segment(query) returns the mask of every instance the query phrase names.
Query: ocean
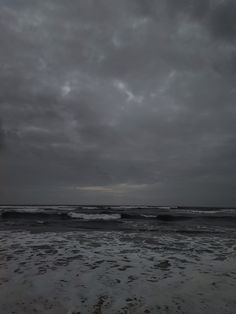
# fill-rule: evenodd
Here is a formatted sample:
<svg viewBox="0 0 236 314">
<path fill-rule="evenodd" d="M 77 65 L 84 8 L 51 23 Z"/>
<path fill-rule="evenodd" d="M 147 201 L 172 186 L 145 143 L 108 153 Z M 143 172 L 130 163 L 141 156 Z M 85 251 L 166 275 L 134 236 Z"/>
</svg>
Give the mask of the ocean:
<svg viewBox="0 0 236 314">
<path fill-rule="evenodd" d="M 150 206 L 138 205 L 134 206 L 128 205 L 118 205 L 114 206 L 100 205 L 12 205 L 2 205 L 0 208 L 0 228 L 4 230 L 13 229 L 25 229 L 37 232 L 44 231 L 73 231 L 83 229 L 105 230 L 142 231 L 196 233 L 220 233 L 232 230 L 236 227 L 236 208 L 190 207 Z"/>
</svg>

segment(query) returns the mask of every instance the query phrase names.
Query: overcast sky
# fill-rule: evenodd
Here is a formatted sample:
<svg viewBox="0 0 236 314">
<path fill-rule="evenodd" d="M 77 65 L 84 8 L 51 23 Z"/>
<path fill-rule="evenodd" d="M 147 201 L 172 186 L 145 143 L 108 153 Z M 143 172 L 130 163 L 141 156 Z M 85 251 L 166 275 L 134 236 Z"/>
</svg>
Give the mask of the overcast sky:
<svg viewBox="0 0 236 314">
<path fill-rule="evenodd" d="M 131 203 L 236 206 L 236 1 L 224 0 L 43 0 L 0 0 L 0 185 L 0 203 Z"/>
</svg>

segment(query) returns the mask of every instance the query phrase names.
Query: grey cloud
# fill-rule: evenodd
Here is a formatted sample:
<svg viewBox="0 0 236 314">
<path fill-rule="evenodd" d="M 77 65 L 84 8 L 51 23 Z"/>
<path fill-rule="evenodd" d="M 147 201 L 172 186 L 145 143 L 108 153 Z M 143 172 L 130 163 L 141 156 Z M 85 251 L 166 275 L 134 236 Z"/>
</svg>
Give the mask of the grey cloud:
<svg viewBox="0 0 236 314">
<path fill-rule="evenodd" d="M 67 4 L 63 1 L 42 1 L 33 5 L 30 1 L 22 0 L 16 4 L 5 1 L 0 2 L 0 23 L 3 30 L 0 35 L 2 46 L 0 54 L 0 114 L 5 132 L 0 132 L 7 148 L 0 165 L 4 171 L 4 178 L 0 178 L 0 185 L 5 202 L 25 200 L 31 202 L 88 202 L 95 199 L 101 202 L 181 203 L 204 204 L 236 204 L 235 196 L 230 192 L 235 186 L 235 98 L 235 61 L 234 24 L 230 16 L 234 9 L 233 1 L 141 1 L 112 1 L 104 0 L 78 1 Z M 227 23 L 222 23 L 227 16 Z"/>
<path fill-rule="evenodd" d="M 149 0 L 145 1 L 139 0 L 132 0 L 131 3 L 133 4 L 133 8 L 136 9 L 136 12 L 142 15 L 147 16 L 155 16 L 158 3 L 157 1 Z"/>
</svg>

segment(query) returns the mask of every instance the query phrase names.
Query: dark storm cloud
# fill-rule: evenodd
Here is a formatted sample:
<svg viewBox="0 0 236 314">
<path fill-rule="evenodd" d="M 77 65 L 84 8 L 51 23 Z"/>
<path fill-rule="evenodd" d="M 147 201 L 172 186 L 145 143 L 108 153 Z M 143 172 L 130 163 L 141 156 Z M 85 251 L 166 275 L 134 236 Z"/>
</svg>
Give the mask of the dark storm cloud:
<svg viewBox="0 0 236 314">
<path fill-rule="evenodd" d="M 222 1 L 214 0 L 181 0 L 179 1 L 169 0 L 167 1 L 170 14 L 175 16 L 177 14 L 187 14 L 191 16 L 200 20 L 204 23 L 214 37 L 225 40 L 235 40 L 236 36 L 236 24 L 235 20 L 236 8 L 236 4 L 234 0 L 226 0 Z"/>
<path fill-rule="evenodd" d="M 0 122 L 0 151 L 4 148 L 5 140 L 5 134 L 3 130 L 1 124 L 1 120 Z"/>
<path fill-rule="evenodd" d="M 1 45 L 0 58 L 0 114 L 2 121 L 2 137 L 7 148 L 0 161 L 5 176 L 0 176 L 0 185 L 4 202 L 118 202 L 212 204 L 236 204 L 234 193 L 236 168 L 235 162 L 236 122 L 235 102 L 236 98 L 235 79 L 235 6 L 234 1 L 206 0 L 154 1 L 150 0 L 114 1 L 106 0 L 72 1 L 68 2 L 47 0 L 35 3 L 25 0 L 16 3 L 2 0 L 0 4 Z"/>
<path fill-rule="evenodd" d="M 200 18 L 204 17 L 208 14 L 210 7 L 210 0 L 198 0 L 200 1 L 192 0 L 181 0 L 177 1 L 171 0 L 167 0 L 167 4 L 169 12 L 171 15 L 175 15 L 177 13 L 182 13 L 187 14 L 185 13 L 192 15 L 193 17 Z"/>
<path fill-rule="evenodd" d="M 236 24 L 235 19 L 236 9 L 236 5 L 235 1 L 231 0 L 229 1 L 225 1 L 220 4 L 214 8 L 213 9 L 211 14 L 210 15 L 210 21 L 209 26 L 213 34 L 217 37 L 230 40 L 235 40 L 236 38 Z"/>
</svg>

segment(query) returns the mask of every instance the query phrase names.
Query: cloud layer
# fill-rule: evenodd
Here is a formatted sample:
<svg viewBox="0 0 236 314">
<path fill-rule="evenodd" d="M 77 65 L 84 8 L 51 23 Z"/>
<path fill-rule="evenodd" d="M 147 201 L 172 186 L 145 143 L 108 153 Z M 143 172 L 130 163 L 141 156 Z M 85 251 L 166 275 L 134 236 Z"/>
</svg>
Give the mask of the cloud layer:
<svg viewBox="0 0 236 314">
<path fill-rule="evenodd" d="M 12 2 L 0 0 L 1 45 L 0 60 L 0 114 L 2 125 L 0 132 L 0 144 L 4 136 L 4 154 L 0 153 L 0 166 L 3 174 L 0 180 L 1 202 L 84 203 L 130 203 L 236 205 L 236 111 L 235 107 L 236 93 L 236 8 L 235 1 L 227 0 L 167 0 L 128 0 L 114 0 L 62 1 L 42 0 L 36 4 L 26 0 Z"/>
</svg>

